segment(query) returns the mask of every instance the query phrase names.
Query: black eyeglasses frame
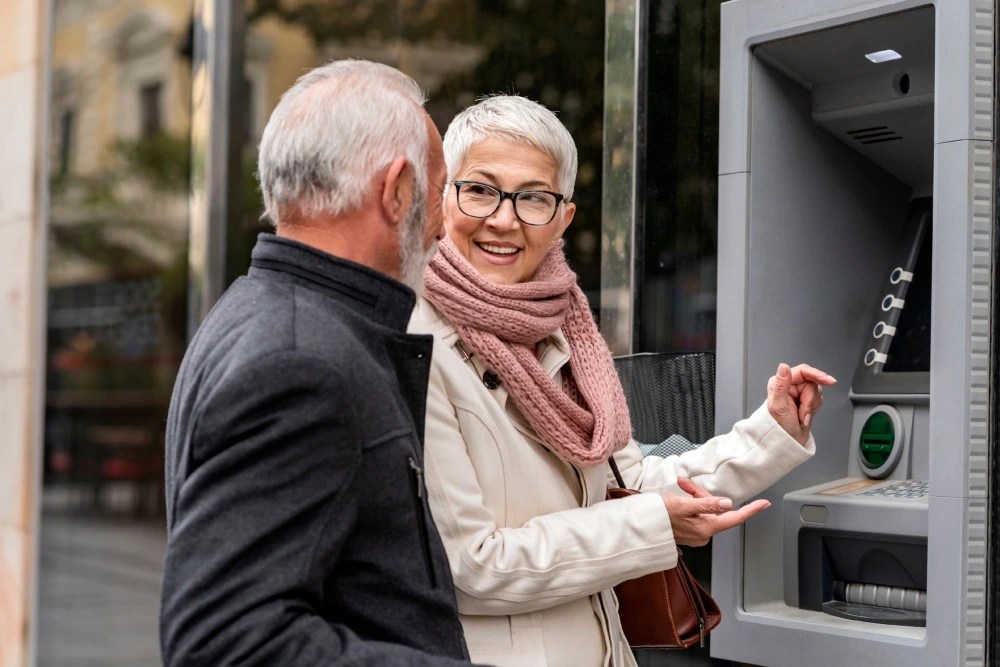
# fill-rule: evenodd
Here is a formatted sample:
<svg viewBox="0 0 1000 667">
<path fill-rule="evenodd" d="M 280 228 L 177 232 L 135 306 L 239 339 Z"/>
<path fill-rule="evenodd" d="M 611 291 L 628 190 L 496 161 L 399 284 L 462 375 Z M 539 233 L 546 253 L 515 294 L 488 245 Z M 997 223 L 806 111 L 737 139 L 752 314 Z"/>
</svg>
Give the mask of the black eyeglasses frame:
<svg viewBox="0 0 1000 667">
<path fill-rule="evenodd" d="M 452 182 L 455 187 L 457 205 L 462 213 L 471 217 L 483 219 L 488 218 L 496 213 L 507 198 L 511 200 L 515 216 L 519 222 L 526 225 L 540 227 L 551 223 L 559 209 L 560 204 L 566 201 L 566 197 L 560 193 L 545 190 L 533 189 L 508 192 L 501 189 L 494 185 L 477 181 L 463 180 L 456 180 Z M 460 196 L 460 189 L 466 185 L 476 185 L 488 188 L 496 191 L 501 195 L 495 209 L 488 214 L 484 215 L 475 215 L 468 213 L 461 207 Z M 556 199 L 555 206 L 549 219 L 543 223 L 533 223 L 523 220 L 518 213 L 516 203 L 521 194 L 542 193 L 552 196 Z"/>
</svg>

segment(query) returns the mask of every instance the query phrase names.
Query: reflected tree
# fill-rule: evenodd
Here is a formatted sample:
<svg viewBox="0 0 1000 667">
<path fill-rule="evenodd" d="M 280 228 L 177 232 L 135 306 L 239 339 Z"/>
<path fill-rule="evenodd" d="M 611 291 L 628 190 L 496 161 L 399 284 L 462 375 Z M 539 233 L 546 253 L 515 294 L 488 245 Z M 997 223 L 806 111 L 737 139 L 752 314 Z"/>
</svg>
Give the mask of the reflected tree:
<svg viewBox="0 0 1000 667">
<path fill-rule="evenodd" d="M 183 348 L 187 275 L 186 209 L 190 166 L 189 137 L 161 133 L 147 138 L 115 142 L 107 167 L 84 174 L 69 172 L 55 175 L 50 183 L 51 201 L 49 259 L 50 291 L 49 348 L 56 373 L 49 378 L 50 387 L 92 389 L 154 387 L 167 388 L 172 382 L 174 368 Z M 128 293 L 128 305 L 113 312 L 91 300 L 117 299 L 118 294 Z M 120 365 L 113 361 L 134 358 L 137 364 Z M 81 345 L 82 336 L 97 343 Z M 137 307 L 143 310 L 141 321 L 135 315 Z M 144 357 L 156 354 L 156 362 Z"/>
</svg>

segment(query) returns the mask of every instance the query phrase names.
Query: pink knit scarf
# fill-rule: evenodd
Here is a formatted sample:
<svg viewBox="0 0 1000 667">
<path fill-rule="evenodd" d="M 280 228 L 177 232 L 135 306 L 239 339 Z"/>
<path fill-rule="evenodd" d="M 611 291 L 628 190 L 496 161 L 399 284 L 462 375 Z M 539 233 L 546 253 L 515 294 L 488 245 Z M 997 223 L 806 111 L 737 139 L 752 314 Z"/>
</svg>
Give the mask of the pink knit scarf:
<svg viewBox="0 0 1000 667">
<path fill-rule="evenodd" d="M 550 249 L 530 281 L 513 285 L 496 285 L 481 275 L 447 238 L 440 242 L 439 251 L 427 269 L 424 295 L 449 320 L 467 346 L 497 374 L 534 431 L 545 444 L 568 461 L 584 466 L 601 464 L 630 441 L 630 421 L 624 395 L 608 349 L 595 324 L 585 298 L 564 258 L 561 241 Z M 531 347 L 561 327 L 570 347 L 569 373 L 564 373 L 561 385 L 543 370 Z"/>
</svg>

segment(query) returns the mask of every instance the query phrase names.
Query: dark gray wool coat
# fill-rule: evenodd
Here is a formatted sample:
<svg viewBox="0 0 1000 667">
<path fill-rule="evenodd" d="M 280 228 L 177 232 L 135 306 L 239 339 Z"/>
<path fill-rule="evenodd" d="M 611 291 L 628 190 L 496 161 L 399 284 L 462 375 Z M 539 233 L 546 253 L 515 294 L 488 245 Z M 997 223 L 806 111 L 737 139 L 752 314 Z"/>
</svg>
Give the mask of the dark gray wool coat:
<svg viewBox="0 0 1000 667">
<path fill-rule="evenodd" d="M 188 348 L 175 385 L 167 427 L 166 458 L 168 543 L 161 611 L 161 643 L 165 665 L 400 665 L 449 664 L 468 655 L 457 613 L 447 558 L 429 512 L 422 473 L 424 417 L 432 338 L 404 333 L 416 297 L 410 289 L 380 273 L 289 240 L 261 234 L 253 252 L 250 272 L 233 284 L 205 320 Z"/>
</svg>

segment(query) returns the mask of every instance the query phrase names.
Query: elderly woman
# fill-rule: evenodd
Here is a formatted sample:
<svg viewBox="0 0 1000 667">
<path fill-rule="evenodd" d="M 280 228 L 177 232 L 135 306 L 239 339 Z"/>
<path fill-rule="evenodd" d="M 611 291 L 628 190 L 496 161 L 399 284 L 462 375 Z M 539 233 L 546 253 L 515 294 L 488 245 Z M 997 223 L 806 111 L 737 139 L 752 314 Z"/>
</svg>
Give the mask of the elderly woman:
<svg viewBox="0 0 1000 667">
<path fill-rule="evenodd" d="M 450 125 L 444 140 L 449 182 L 445 200 L 446 237 L 426 272 L 426 288 L 410 327 L 435 336 L 426 415 L 424 470 L 431 510 L 447 550 L 465 634 L 473 661 L 502 665 L 631 665 L 635 663 L 621 629 L 613 586 L 625 580 L 676 565 L 678 544 L 703 544 L 714 533 L 737 524 L 769 505 L 763 499 L 732 512 L 732 502 L 756 494 L 815 453 L 809 425 L 822 400 L 819 385 L 834 382 L 828 375 L 804 365 L 791 370 L 783 363 L 769 385 L 767 403 L 730 431 L 679 457 L 645 457 L 630 437 L 628 413 L 612 360 L 563 254 L 561 238 L 575 215 L 572 193 L 577 166 L 576 148 L 567 130 L 548 109 L 521 97 L 496 95 L 461 112 Z M 608 461 L 612 454 L 628 486 L 648 492 L 605 503 L 607 487 L 615 484 Z"/>
</svg>

